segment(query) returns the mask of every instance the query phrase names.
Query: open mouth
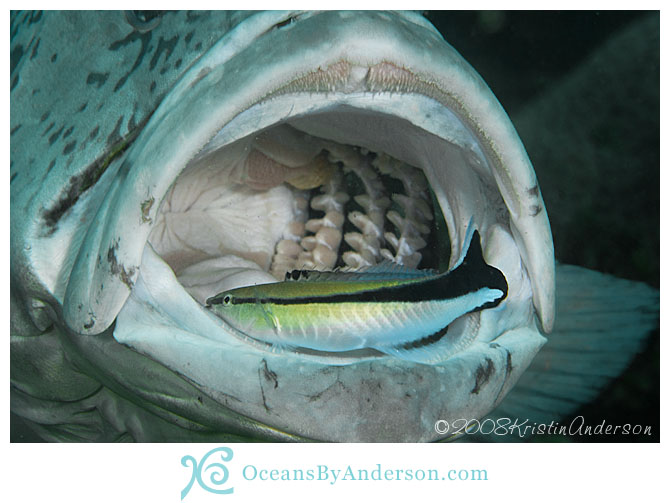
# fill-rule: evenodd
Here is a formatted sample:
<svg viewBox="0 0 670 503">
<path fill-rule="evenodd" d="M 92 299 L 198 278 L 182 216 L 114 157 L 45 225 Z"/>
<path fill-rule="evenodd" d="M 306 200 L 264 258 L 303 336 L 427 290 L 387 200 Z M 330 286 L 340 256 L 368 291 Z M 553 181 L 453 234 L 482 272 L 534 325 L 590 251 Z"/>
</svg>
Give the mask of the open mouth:
<svg viewBox="0 0 670 503">
<path fill-rule="evenodd" d="M 553 322 L 553 249 L 546 215 L 533 170 L 506 114 L 480 78 L 428 25 L 413 15 L 369 13 L 349 18 L 341 32 L 315 40 L 313 26 L 341 26 L 343 13 L 318 13 L 259 32 L 256 41 L 232 54 L 206 54 L 166 98 L 129 151 L 77 257 L 63 309 L 67 324 L 78 333 L 99 334 L 116 321 L 115 338 L 158 360 L 215 393 L 230 397 L 225 380 L 243 381 L 245 364 L 260 389 L 239 387 L 237 410 L 252 416 L 280 408 L 278 394 L 274 406 L 259 374 L 278 388 L 300 389 L 299 378 L 320 373 L 308 402 L 355 382 L 339 370 L 335 382 L 327 366 L 379 361 L 383 382 L 390 387 L 393 375 L 415 362 L 432 364 L 438 369 L 416 374 L 443 387 L 469 373 L 476 383 L 461 383 L 465 395 L 482 397 L 481 414 L 502 396 L 542 344 L 536 324 L 549 331 Z M 423 342 L 408 363 L 371 349 L 339 353 L 294 349 L 280 351 L 235 335 L 204 308 L 205 299 L 233 287 L 277 281 L 294 269 L 330 270 L 339 266 L 361 267 L 390 259 L 411 268 L 449 269 L 458 260 L 470 224 L 480 231 L 485 261 L 503 272 L 510 288 L 506 300 L 496 309 L 468 314 L 452 323 L 447 337 Z M 309 435 L 314 432 L 284 411 L 274 424 Z M 220 367 L 230 354 L 239 370 L 223 372 Z M 256 396 L 257 406 L 240 404 L 247 396 Z M 500 377 L 487 396 L 482 388 Z M 395 23 L 389 27 L 384 16 L 394 16 Z"/>
</svg>

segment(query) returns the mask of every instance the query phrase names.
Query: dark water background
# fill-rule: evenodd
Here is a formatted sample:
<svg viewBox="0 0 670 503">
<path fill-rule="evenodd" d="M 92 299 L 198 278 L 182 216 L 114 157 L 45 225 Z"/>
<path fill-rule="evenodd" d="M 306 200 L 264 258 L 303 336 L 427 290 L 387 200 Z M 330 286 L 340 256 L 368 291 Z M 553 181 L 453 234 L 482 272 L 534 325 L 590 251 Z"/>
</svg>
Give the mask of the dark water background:
<svg viewBox="0 0 670 503">
<path fill-rule="evenodd" d="M 659 12 L 450 12 L 432 11 L 425 14 L 449 42 L 484 78 L 512 119 L 534 165 L 550 219 L 558 261 L 581 266 L 659 287 L 660 225 L 660 102 Z M 646 349 L 635 359 L 628 371 L 603 392 L 598 400 L 581 408 L 575 415 L 583 415 L 587 424 L 638 424 L 652 426 L 652 437 L 619 436 L 537 438 L 543 441 L 659 441 L 660 368 L 659 331 L 650 335 Z"/>
</svg>

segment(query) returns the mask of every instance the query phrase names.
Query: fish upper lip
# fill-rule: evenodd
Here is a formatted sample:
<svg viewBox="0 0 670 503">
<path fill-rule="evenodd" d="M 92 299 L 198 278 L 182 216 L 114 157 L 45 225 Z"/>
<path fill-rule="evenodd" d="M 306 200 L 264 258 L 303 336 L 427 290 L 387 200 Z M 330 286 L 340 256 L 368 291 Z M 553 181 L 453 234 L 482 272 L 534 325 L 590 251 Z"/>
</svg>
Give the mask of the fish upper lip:
<svg viewBox="0 0 670 503">
<path fill-rule="evenodd" d="M 350 53 L 345 59 L 338 54 L 343 49 L 330 50 L 323 64 L 310 70 L 292 74 L 278 62 L 274 68 L 285 75 L 284 84 L 272 87 L 258 81 L 259 76 L 252 73 L 237 82 L 236 98 L 226 102 L 225 81 L 231 73 L 219 67 L 211 68 L 206 56 L 189 72 L 168 96 L 127 154 L 112 187 L 91 225 L 75 264 L 65 295 L 64 308 L 65 322 L 75 331 L 86 334 L 100 333 L 110 326 L 126 300 L 138 276 L 143 248 L 158 210 L 158 204 L 148 205 L 149 200 L 161 200 L 174 180 L 189 161 L 201 153 L 204 145 L 220 137 L 224 125 L 244 117 L 244 112 L 263 104 L 278 104 L 301 84 L 316 85 L 316 90 L 306 89 L 314 94 L 315 110 L 337 94 L 342 104 L 368 93 L 375 96 L 390 91 L 400 94 L 397 81 L 358 79 L 358 87 L 351 85 L 352 68 L 367 68 L 366 77 L 380 65 L 390 65 L 406 76 L 402 50 L 398 58 L 378 54 L 415 44 L 406 32 L 388 35 L 376 33 L 371 36 L 372 55 L 359 50 L 360 62 Z M 532 169 L 518 137 L 501 107 L 488 89 L 481 89 L 482 82 L 447 45 L 438 48 L 458 72 L 454 74 L 431 74 L 425 65 L 414 72 L 419 81 L 434 90 L 449 89 L 440 95 L 427 98 L 447 101 L 459 114 L 465 125 L 480 141 L 510 215 L 510 225 L 533 283 L 534 303 L 545 330 L 549 330 L 553 322 L 553 248 L 546 214 Z M 335 65 L 349 65 L 349 71 L 341 81 L 321 83 L 314 75 Z M 174 130 L 172 117 L 178 117 L 190 132 L 186 135 Z M 373 84 L 373 91 L 360 88 L 361 83 Z M 426 96 L 420 90 L 405 96 Z M 390 43 L 390 48 L 379 49 L 382 41 Z M 409 31 L 419 29 L 417 25 L 403 27 Z M 244 68 L 232 66 L 235 71 L 243 72 Z M 338 94 L 338 85 L 346 91 Z M 218 105 L 212 110 L 213 99 Z"/>
</svg>

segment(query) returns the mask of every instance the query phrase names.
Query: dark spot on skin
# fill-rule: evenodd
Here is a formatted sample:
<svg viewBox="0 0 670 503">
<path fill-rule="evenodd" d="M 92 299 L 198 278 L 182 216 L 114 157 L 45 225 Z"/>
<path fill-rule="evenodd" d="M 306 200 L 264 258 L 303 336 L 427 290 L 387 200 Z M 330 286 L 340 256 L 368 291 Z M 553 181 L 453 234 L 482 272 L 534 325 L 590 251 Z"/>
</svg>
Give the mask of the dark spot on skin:
<svg viewBox="0 0 670 503">
<path fill-rule="evenodd" d="M 41 92 L 41 89 L 37 88 L 38 89 L 33 89 L 31 95 L 34 96 L 40 92 Z"/>
<path fill-rule="evenodd" d="M 105 83 L 109 77 L 109 72 L 103 74 L 103 73 L 92 72 L 88 74 L 86 81 L 87 85 L 95 85 L 98 89 L 102 87 Z"/>
<path fill-rule="evenodd" d="M 63 138 L 67 138 L 73 131 L 74 130 L 74 126 L 72 126 L 63 134 Z"/>
<path fill-rule="evenodd" d="M 54 159 L 52 159 L 48 167 L 47 173 L 51 171 L 51 169 L 55 166 L 56 162 L 56 160 Z"/>
<path fill-rule="evenodd" d="M 54 144 L 55 143 L 62 132 L 64 128 L 64 126 L 61 126 L 61 128 L 50 136 L 48 140 L 49 142 L 50 146 Z"/>
<path fill-rule="evenodd" d="M 44 136 L 54 127 L 55 123 L 53 122 L 52 122 L 43 133 L 42 136 Z"/>
<path fill-rule="evenodd" d="M 54 53 L 51 57 L 50 61 L 53 63 L 57 60 L 57 53 Z"/>
<path fill-rule="evenodd" d="M 486 366 L 480 364 L 476 371 L 475 376 L 475 384 L 473 388 L 470 393 L 473 394 L 478 394 L 481 390 L 484 385 L 488 382 L 491 376 L 495 371 L 495 366 L 493 362 L 490 358 L 485 358 Z"/>
<path fill-rule="evenodd" d="M 88 102 L 84 102 L 86 103 L 82 104 L 78 110 L 78 112 L 82 112 L 87 108 Z"/>
<path fill-rule="evenodd" d="M 35 45 L 32 50 L 30 58 L 30 60 L 32 60 L 37 56 L 38 52 L 38 48 L 40 43 L 40 39 L 38 39 Z"/>
<path fill-rule="evenodd" d="M 182 59 L 181 58 L 179 59 L 175 62 L 175 69 L 179 69 L 182 63 Z"/>
<path fill-rule="evenodd" d="M 10 179 L 10 183 L 12 183 L 16 177 L 17 175 L 17 173 L 12 173 Z"/>
<path fill-rule="evenodd" d="M 506 374 L 508 375 L 512 372 L 514 368 L 512 364 L 512 357 L 510 352 L 508 350 L 507 352 L 506 370 Z"/>
<path fill-rule="evenodd" d="M 191 88 L 192 88 L 199 82 L 209 73 L 211 72 L 211 68 L 209 67 L 204 67 L 199 73 L 189 86 Z"/>
<path fill-rule="evenodd" d="M 150 86 L 150 92 L 152 92 L 153 93 L 156 87 L 156 82 L 154 81 L 153 80 Z"/>
<path fill-rule="evenodd" d="M 533 197 L 538 197 L 539 193 L 539 189 L 538 185 L 536 185 L 530 189 L 528 189 L 528 194 Z"/>
<path fill-rule="evenodd" d="M 265 381 L 274 382 L 274 386 L 275 390 L 278 386 L 278 382 L 277 375 L 274 371 L 271 371 L 268 367 L 267 362 L 264 358 L 262 361 L 263 365 L 263 377 L 267 380 Z"/>
<path fill-rule="evenodd" d="M 203 43 L 199 42 L 195 45 L 194 50 L 196 51 L 200 51 L 202 48 L 202 44 Z"/>
<path fill-rule="evenodd" d="M 142 223 L 151 223 L 152 219 L 150 218 L 149 213 L 155 201 L 154 197 L 150 197 L 150 198 L 142 202 L 141 205 Z"/>
<path fill-rule="evenodd" d="M 11 129 L 10 132 L 10 136 L 14 135 L 22 126 L 23 125 L 19 124 L 18 125 Z"/>
<path fill-rule="evenodd" d="M 168 67 L 164 67 L 159 71 L 160 75 L 164 75 L 168 70 Z"/>
<path fill-rule="evenodd" d="M 196 22 L 205 14 L 199 14 L 195 12 L 191 11 L 188 11 L 186 17 L 186 22 L 190 24 L 191 23 Z"/>
<path fill-rule="evenodd" d="M 193 37 L 195 31 L 194 30 L 190 32 L 185 36 L 184 40 L 186 44 L 189 44 L 191 40 Z"/>
<path fill-rule="evenodd" d="M 23 46 L 19 44 L 19 45 L 15 46 L 12 50 L 10 54 L 10 75 L 13 74 L 24 54 Z"/>
<path fill-rule="evenodd" d="M 33 24 L 38 22 L 42 17 L 43 12 L 41 11 L 35 11 L 30 13 L 30 17 L 28 21 L 28 25 Z"/>
<path fill-rule="evenodd" d="M 95 138 L 98 135 L 99 131 L 99 126 L 96 126 L 89 134 L 89 139 L 91 140 Z"/>
<path fill-rule="evenodd" d="M 111 145 L 118 143 L 121 139 L 120 130 L 122 122 L 123 122 L 124 116 L 121 116 L 117 121 L 114 129 L 107 138 L 107 145 L 111 147 Z"/>
<path fill-rule="evenodd" d="M 178 41 L 179 37 L 176 35 L 167 41 L 162 37 L 160 37 L 157 48 L 156 49 L 151 60 L 149 69 L 154 70 L 162 53 L 165 53 L 165 58 L 164 62 L 167 63 Z"/>
<path fill-rule="evenodd" d="M 538 215 L 542 211 L 542 207 L 539 205 L 533 205 L 530 209 L 530 216 L 534 217 Z"/>
<path fill-rule="evenodd" d="M 139 40 L 141 44 L 139 53 L 131 69 L 123 76 L 119 79 L 114 88 L 114 92 L 116 92 L 122 88 L 131 74 L 139 67 L 147 53 L 152 35 L 151 31 L 145 33 L 141 33 L 137 31 L 133 31 L 123 39 L 113 42 L 109 47 L 109 51 L 116 51 L 125 46 L 133 43 Z"/>
<path fill-rule="evenodd" d="M 48 111 L 41 116 L 40 122 L 45 122 L 48 118 L 50 116 L 50 112 Z"/>
<path fill-rule="evenodd" d="M 203 402 L 202 396 L 198 396 L 197 398 L 198 402 L 202 404 Z"/>
<path fill-rule="evenodd" d="M 107 260 L 110 265 L 110 270 L 113 275 L 117 275 L 122 282 L 131 290 L 134 283 L 132 277 L 138 269 L 134 266 L 130 267 L 127 271 L 124 265 L 119 263 L 116 255 L 119 245 L 117 241 L 108 249 Z"/>
<path fill-rule="evenodd" d="M 67 186 L 63 189 L 59 198 L 50 208 L 44 210 L 43 215 L 46 229 L 43 236 L 47 237 L 54 233 L 61 217 L 77 202 L 80 195 L 86 191 L 96 183 L 105 172 L 110 163 L 125 152 L 149 118 L 148 116 L 134 132 L 110 147 L 105 153 L 80 173 L 71 177 Z M 125 161 L 119 169 L 119 173 L 131 170 L 131 162 Z M 91 132 L 91 136 L 97 135 L 98 126 Z"/>
<path fill-rule="evenodd" d="M 66 155 L 72 152 L 74 149 L 76 145 L 77 141 L 75 140 L 74 140 L 67 144 L 63 150 L 63 154 Z"/>
<path fill-rule="evenodd" d="M 495 349 L 502 347 L 497 343 L 492 342 L 492 343 L 489 344 L 489 347 Z"/>
<path fill-rule="evenodd" d="M 12 91 L 18 84 L 19 80 L 19 76 L 17 74 L 13 79 L 11 84 L 10 87 L 10 91 Z"/>
<path fill-rule="evenodd" d="M 259 377 L 259 381 L 263 405 L 267 413 L 271 411 L 267 404 L 262 380 L 263 378 L 267 381 L 274 383 L 274 388 L 276 389 L 278 385 L 277 376 L 273 371 L 269 370 L 267 363 L 265 359 L 262 359 L 263 367 L 258 369 Z"/>
<path fill-rule="evenodd" d="M 92 318 L 91 318 L 88 323 L 84 324 L 83 327 L 88 330 L 89 329 L 93 327 L 95 323 L 95 320 Z"/>
</svg>

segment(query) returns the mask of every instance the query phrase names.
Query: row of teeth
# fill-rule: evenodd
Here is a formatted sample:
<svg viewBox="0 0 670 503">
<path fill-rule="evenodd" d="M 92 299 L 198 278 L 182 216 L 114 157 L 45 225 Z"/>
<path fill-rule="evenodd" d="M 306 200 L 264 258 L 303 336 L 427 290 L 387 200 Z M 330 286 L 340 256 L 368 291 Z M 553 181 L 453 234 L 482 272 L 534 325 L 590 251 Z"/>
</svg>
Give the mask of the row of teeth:
<svg viewBox="0 0 670 503">
<path fill-rule="evenodd" d="M 421 251 L 427 244 L 427 238 L 430 233 L 430 222 L 433 218 L 427 182 L 421 171 L 384 154 L 377 155 L 372 158 L 359 149 L 333 143 L 328 147 L 330 163 L 342 165 L 342 171 L 336 170 L 320 188 L 320 193 L 309 202 L 305 193 L 297 194 L 295 201 L 298 219 L 290 223 L 284 238 L 278 242 L 270 271 L 278 279 L 284 278 L 285 274 L 295 269 L 333 270 L 338 264 L 339 252 L 343 239 L 350 249 L 340 255 L 344 264 L 353 268 L 358 268 L 376 264 L 383 260 L 389 260 L 413 268 L 417 267 L 422 257 Z M 354 200 L 364 211 L 350 211 L 345 217 L 360 231 L 343 233 L 346 205 L 351 199 L 344 189 L 343 173 L 355 173 L 365 193 L 354 196 Z M 402 182 L 404 194 L 392 194 L 390 199 L 380 175 L 386 175 Z M 324 213 L 321 217 L 307 220 L 308 204 L 312 209 Z M 386 221 L 391 223 L 396 232 L 385 231 Z M 392 201 L 400 208 L 401 212 L 391 209 Z"/>
</svg>

